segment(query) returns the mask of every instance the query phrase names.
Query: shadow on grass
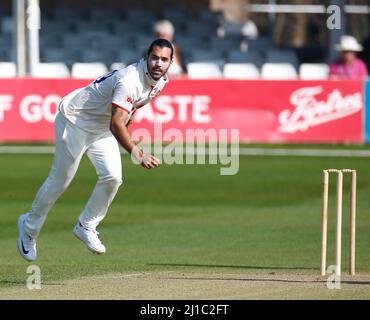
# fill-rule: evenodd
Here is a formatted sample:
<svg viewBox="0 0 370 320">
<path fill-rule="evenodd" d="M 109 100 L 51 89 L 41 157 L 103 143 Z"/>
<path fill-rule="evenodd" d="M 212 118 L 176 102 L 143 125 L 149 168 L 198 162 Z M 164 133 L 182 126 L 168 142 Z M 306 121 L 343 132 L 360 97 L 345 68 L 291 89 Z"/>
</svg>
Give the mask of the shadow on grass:
<svg viewBox="0 0 370 320">
<path fill-rule="evenodd" d="M 290 267 L 282 266 L 278 267 L 274 266 L 258 266 L 236 265 L 221 265 L 199 264 L 188 264 L 166 263 L 150 263 L 147 265 L 158 266 L 169 266 L 190 267 L 196 267 L 217 268 L 223 268 L 244 269 L 256 269 L 277 270 L 316 270 L 315 268 L 299 267 Z"/>
<path fill-rule="evenodd" d="M 16 285 L 22 285 L 26 288 L 27 288 L 27 284 L 26 281 L 8 280 L 0 280 L 0 289 L 3 284 L 3 286 Z M 54 282 L 43 281 L 42 284 L 43 285 L 49 285 L 61 286 L 64 284 L 60 283 Z"/>
<path fill-rule="evenodd" d="M 0 284 L 9 285 L 9 284 L 20 285 L 25 285 L 26 282 L 24 281 L 8 280 L 0 280 Z"/>
<path fill-rule="evenodd" d="M 282 279 L 281 275 L 277 275 L 278 278 L 238 278 L 204 277 L 168 277 L 168 279 L 196 280 L 213 281 L 235 281 L 258 282 L 271 282 L 294 283 L 327 283 L 327 279 L 318 278 L 310 280 L 298 279 Z M 220 265 L 185 264 L 165 263 L 151 263 L 147 265 L 158 266 L 168 266 L 191 267 L 223 268 L 243 269 L 276 270 L 308 270 L 319 271 L 315 268 L 299 267 L 284 267 L 262 266 Z M 365 285 L 370 285 L 370 281 L 356 280 L 342 280 L 340 281 L 342 284 Z M 320 277 L 318 273 L 316 277 Z M 329 277 L 330 273 L 326 276 Z"/>
<path fill-rule="evenodd" d="M 319 283 L 326 284 L 328 279 L 324 279 L 302 280 L 304 279 L 298 280 L 292 279 L 270 278 L 230 278 L 210 277 L 167 277 L 167 279 L 182 280 L 189 280 L 212 281 L 232 281 L 255 282 L 270 282 L 293 283 Z M 363 285 L 370 285 L 370 281 L 366 281 L 358 280 L 357 281 L 351 280 L 343 280 L 339 282 L 342 284 Z"/>
</svg>

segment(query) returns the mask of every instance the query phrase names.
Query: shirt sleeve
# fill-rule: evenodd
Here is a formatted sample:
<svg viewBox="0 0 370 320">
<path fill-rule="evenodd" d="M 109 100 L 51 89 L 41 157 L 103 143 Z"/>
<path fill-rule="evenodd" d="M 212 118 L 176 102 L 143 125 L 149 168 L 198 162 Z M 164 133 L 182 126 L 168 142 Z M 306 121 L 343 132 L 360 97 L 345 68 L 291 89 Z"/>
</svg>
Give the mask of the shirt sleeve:
<svg viewBox="0 0 370 320">
<path fill-rule="evenodd" d="M 134 103 L 136 99 L 135 96 L 135 88 L 131 85 L 122 82 L 118 82 L 115 88 L 114 89 L 112 99 L 112 104 L 117 107 L 122 109 L 129 113 L 131 112 Z"/>
</svg>

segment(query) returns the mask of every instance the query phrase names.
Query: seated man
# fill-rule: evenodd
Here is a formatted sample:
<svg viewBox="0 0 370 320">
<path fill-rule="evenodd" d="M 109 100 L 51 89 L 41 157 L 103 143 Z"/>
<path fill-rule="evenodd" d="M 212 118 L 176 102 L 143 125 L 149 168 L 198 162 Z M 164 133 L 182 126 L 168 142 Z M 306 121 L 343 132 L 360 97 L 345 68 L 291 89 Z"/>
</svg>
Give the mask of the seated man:
<svg viewBox="0 0 370 320">
<path fill-rule="evenodd" d="M 187 74 L 186 66 L 185 65 L 183 54 L 180 48 L 172 43 L 174 48 L 174 53 L 173 62 L 168 72 L 168 76 L 183 76 Z M 168 20 L 161 20 L 154 23 L 153 29 L 154 35 L 158 38 L 162 38 L 172 42 L 174 38 L 175 30 L 173 24 Z"/>
</svg>

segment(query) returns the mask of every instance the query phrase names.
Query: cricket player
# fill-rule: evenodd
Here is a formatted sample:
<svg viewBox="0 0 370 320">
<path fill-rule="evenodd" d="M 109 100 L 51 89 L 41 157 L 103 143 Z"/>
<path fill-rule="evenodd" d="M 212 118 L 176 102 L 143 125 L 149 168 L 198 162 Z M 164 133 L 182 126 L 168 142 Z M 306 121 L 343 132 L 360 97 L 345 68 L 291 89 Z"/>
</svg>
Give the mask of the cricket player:
<svg viewBox="0 0 370 320">
<path fill-rule="evenodd" d="M 85 87 L 75 90 L 63 98 L 59 106 L 59 110 L 54 123 L 56 147 L 53 164 L 49 175 L 39 190 L 32 204 L 31 210 L 17 218 L 19 235 L 17 243 L 18 249 L 22 257 L 29 261 L 35 260 L 37 255 L 36 246 L 36 240 L 48 214 L 53 205 L 70 184 L 77 170 L 82 157 L 86 153 L 96 170 L 98 177 L 97 183 L 73 230 L 74 235 L 86 244 L 87 248 L 94 253 L 101 254 L 105 253 L 106 249 L 99 239 L 96 229 L 105 216 L 110 205 L 122 181 L 121 159 L 118 143 L 132 155 L 144 168 L 151 169 L 159 166 L 159 160 L 154 156 L 145 154 L 131 139 L 128 129 L 129 124 L 135 111 L 149 102 L 158 95 L 168 81 L 166 74 L 173 60 L 173 46 L 167 39 L 157 39 L 150 44 L 145 59 L 120 70 L 115 70 L 104 75 Z"/>
</svg>

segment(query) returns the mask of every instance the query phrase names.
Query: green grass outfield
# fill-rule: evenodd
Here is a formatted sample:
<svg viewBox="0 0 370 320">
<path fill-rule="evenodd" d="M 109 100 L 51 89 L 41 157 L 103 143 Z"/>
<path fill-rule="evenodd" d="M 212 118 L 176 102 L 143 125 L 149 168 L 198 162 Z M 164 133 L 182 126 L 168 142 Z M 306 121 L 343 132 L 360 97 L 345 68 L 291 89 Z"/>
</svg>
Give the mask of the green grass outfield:
<svg viewBox="0 0 370 320">
<path fill-rule="evenodd" d="M 107 254 L 103 256 L 92 255 L 72 234 L 72 229 L 96 182 L 95 171 L 88 159 L 84 158 L 75 179 L 53 208 L 38 239 L 38 258 L 34 263 L 41 268 L 43 284 L 50 286 L 86 277 L 116 274 L 158 274 L 169 272 L 210 276 L 217 273 L 217 277 L 230 275 L 252 279 L 259 277 L 307 277 L 313 281 L 319 279 L 321 216 L 321 172 L 323 168 L 354 168 L 358 170 L 357 254 L 356 259 L 358 275 L 365 281 L 354 290 L 335 295 L 328 289 L 317 298 L 370 298 L 370 158 L 353 158 L 266 156 L 241 156 L 239 174 L 232 176 L 220 176 L 220 165 L 163 165 L 157 169 L 149 171 L 132 164 L 127 154 L 123 158 L 124 183 L 117 195 L 105 219 L 98 228 L 101 239 L 107 248 Z M 19 256 L 16 247 L 17 233 L 16 220 L 19 215 L 29 209 L 36 192 L 47 175 L 52 161 L 52 155 L 24 155 L 0 154 L 0 299 L 8 297 L 9 290 L 24 290 L 27 277 L 26 268 L 30 265 Z M 348 200 L 349 186 L 346 178 L 343 217 L 343 275 L 348 271 Z M 328 265 L 334 264 L 334 184 L 332 184 L 329 229 Z M 294 298 L 294 296 L 268 295 L 265 286 L 266 296 L 259 292 L 255 294 L 246 288 L 245 296 L 242 291 L 234 298 Z M 316 298 L 314 292 L 300 298 Z M 80 298 L 78 292 L 69 298 Z"/>
</svg>

